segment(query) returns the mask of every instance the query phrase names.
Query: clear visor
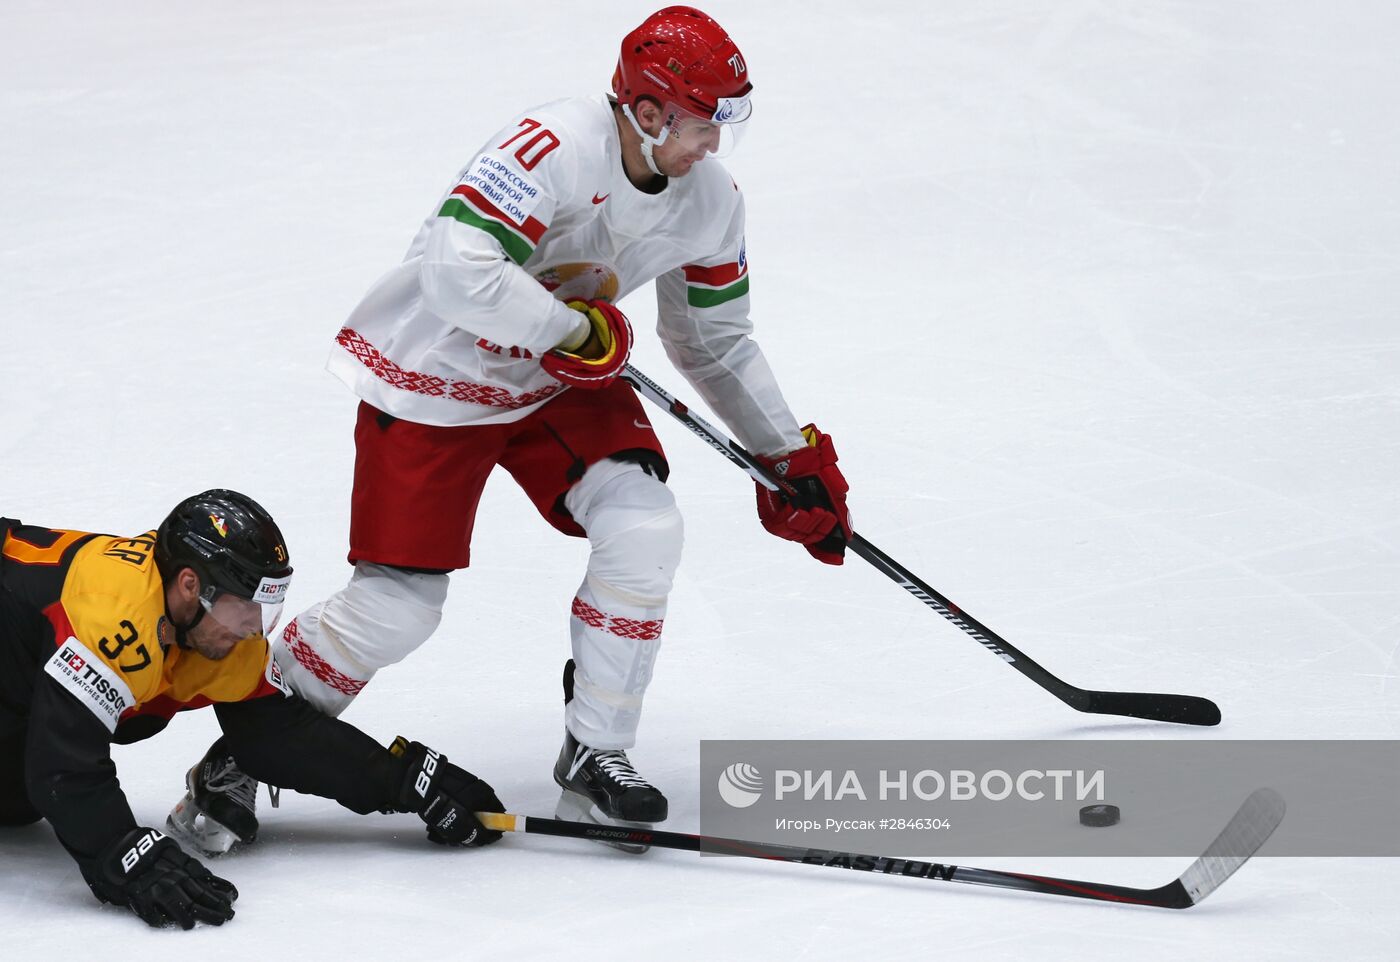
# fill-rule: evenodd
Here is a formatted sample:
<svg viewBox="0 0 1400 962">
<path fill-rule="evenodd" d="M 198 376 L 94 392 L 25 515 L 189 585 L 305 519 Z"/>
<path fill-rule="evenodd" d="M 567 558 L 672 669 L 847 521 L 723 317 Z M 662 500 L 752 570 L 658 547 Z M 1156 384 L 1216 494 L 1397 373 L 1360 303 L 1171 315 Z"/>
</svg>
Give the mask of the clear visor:
<svg viewBox="0 0 1400 962">
<path fill-rule="evenodd" d="M 721 98 L 716 112 L 708 117 L 700 116 L 675 103 L 668 103 L 665 108 L 667 119 L 659 141 L 674 138 L 687 153 L 710 154 L 722 158 L 730 155 L 742 137 L 752 112 L 751 104 L 747 96 L 733 98 Z"/>
<path fill-rule="evenodd" d="M 212 598 L 201 595 L 200 602 L 206 613 L 205 617 L 214 622 L 240 639 L 255 636 L 270 637 L 280 620 L 283 607 L 283 592 L 267 600 L 251 600 L 214 588 L 212 592 Z"/>
</svg>

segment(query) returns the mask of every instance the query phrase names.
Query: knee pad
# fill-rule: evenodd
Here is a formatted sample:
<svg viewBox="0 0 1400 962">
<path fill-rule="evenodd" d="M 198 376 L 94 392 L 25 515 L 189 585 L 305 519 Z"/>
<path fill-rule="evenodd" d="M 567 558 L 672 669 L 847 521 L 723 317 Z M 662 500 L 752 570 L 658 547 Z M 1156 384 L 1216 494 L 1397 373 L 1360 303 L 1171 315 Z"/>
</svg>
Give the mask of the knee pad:
<svg viewBox="0 0 1400 962">
<path fill-rule="evenodd" d="M 448 583 L 446 574 L 420 574 L 363 562 L 357 565 L 349 585 L 326 600 L 301 613 L 288 625 L 273 651 L 279 667 L 294 691 L 328 714 L 338 715 L 380 668 L 400 661 L 427 640 L 439 625 Z"/>
<path fill-rule="evenodd" d="M 327 600 L 320 614 L 320 628 L 357 665 L 373 671 L 398 662 L 426 642 L 440 624 L 449 578 L 444 574 L 421 574 L 369 563 L 360 563 L 346 588 Z"/>
<path fill-rule="evenodd" d="M 630 605 L 650 606 L 663 605 L 671 589 L 683 546 L 683 520 L 670 489 L 636 463 L 606 461 L 593 465 L 566 498 L 565 505 L 588 536 L 592 549 L 588 566 L 588 582 L 597 590 Z"/>
</svg>

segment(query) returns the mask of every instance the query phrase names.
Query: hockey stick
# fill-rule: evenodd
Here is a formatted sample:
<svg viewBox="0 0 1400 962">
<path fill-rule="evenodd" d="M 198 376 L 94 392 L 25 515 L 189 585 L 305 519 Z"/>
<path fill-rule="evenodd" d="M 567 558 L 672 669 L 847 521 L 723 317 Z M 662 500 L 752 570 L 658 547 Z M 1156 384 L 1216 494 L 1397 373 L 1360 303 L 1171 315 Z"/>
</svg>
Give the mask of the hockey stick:
<svg viewBox="0 0 1400 962">
<path fill-rule="evenodd" d="M 1115 715 L 1201 726 L 1215 726 L 1221 721 L 1220 709 L 1212 701 L 1198 696 L 1174 694 L 1102 691 L 1077 688 L 1060 679 L 959 607 L 860 535 L 854 533 L 847 543 L 848 548 L 1015 669 L 1071 707 L 1080 712 Z M 648 377 L 628 363 L 622 375 L 640 393 L 685 425 L 689 430 L 769 490 L 792 492 L 791 488 L 741 446 L 701 418 Z"/>
<path fill-rule="evenodd" d="M 1285 812 L 1284 799 L 1272 789 L 1262 788 L 1253 791 L 1206 851 L 1177 879 L 1156 888 L 1147 889 L 922 861 L 745 841 L 704 835 L 611 826 L 503 813 L 474 813 L 487 828 L 499 831 L 526 833 L 817 865 L 875 873 L 994 887 L 1107 902 L 1177 909 L 1189 908 L 1203 901 L 1255 854 L 1281 822 Z"/>
</svg>

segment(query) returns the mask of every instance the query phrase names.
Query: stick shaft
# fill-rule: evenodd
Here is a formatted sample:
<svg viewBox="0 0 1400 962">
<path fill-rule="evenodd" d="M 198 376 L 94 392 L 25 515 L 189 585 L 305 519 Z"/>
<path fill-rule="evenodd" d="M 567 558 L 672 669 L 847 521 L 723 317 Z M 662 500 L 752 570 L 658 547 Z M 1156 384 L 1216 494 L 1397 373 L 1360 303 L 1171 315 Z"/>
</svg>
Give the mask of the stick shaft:
<svg viewBox="0 0 1400 962">
<path fill-rule="evenodd" d="M 965 633 L 997 657 L 1071 707 L 1082 712 L 1117 715 L 1185 724 L 1212 726 L 1220 722 L 1220 709 L 1208 699 L 1189 695 L 1133 692 L 1112 692 L 1081 689 L 1062 680 L 962 609 L 858 533 L 847 540 L 849 549 Z M 667 412 L 724 457 L 769 490 L 792 492 L 792 488 L 740 445 L 707 422 L 646 375 L 628 363 L 622 375 L 640 393 Z"/>
<path fill-rule="evenodd" d="M 914 860 L 738 840 L 714 836 L 602 825 L 505 813 L 475 813 L 487 828 L 500 831 L 609 842 L 803 864 L 920 879 L 993 887 L 1083 899 L 1167 908 L 1185 908 L 1193 904 L 1178 880 L 1152 890 Z"/>
<path fill-rule="evenodd" d="M 1249 795 L 1209 847 L 1177 879 L 1156 888 L 1146 889 L 913 860 L 754 842 L 704 835 L 593 824 L 492 812 L 475 812 L 475 817 L 487 827 L 498 831 L 548 835 L 817 865 L 850 870 L 992 887 L 1106 902 L 1184 909 L 1202 902 L 1257 853 L 1281 823 L 1287 810 L 1284 799 L 1271 788 L 1258 788 Z"/>
</svg>

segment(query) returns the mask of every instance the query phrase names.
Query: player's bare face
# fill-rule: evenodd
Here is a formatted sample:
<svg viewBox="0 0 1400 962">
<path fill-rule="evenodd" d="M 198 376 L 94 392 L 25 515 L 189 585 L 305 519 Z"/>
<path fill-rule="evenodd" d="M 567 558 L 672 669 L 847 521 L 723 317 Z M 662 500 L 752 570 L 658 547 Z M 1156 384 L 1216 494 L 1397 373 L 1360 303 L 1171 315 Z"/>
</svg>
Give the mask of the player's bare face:
<svg viewBox="0 0 1400 962">
<path fill-rule="evenodd" d="M 684 177 L 696 164 L 720 150 L 722 142 L 721 125 L 685 112 L 671 105 L 664 110 L 653 102 L 643 100 L 638 107 L 637 121 L 647 137 L 652 139 L 651 162 L 660 174 L 667 177 Z M 623 121 L 619 118 L 619 128 L 627 146 L 624 151 L 625 157 L 630 150 L 632 156 L 626 162 L 635 183 L 641 184 L 650 176 L 641 152 Z"/>
<path fill-rule="evenodd" d="M 212 603 L 206 604 L 206 615 L 187 632 L 186 638 L 191 647 L 200 654 L 212 660 L 220 660 L 228 656 L 236 645 L 245 639 L 265 637 L 262 606 L 249 600 L 226 594 L 217 594 Z"/>
<path fill-rule="evenodd" d="M 187 632 L 186 641 L 199 654 L 211 660 L 221 660 L 227 657 L 238 643 L 253 635 L 238 633 L 219 623 L 206 618 Z"/>
<path fill-rule="evenodd" d="M 662 175 L 669 177 L 682 177 L 689 173 L 691 169 L 708 155 L 709 151 L 688 149 L 677 140 L 669 140 L 654 151 L 653 158 Z"/>
<path fill-rule="evenodd" d="M 653 158 L 660 172 L 667 177 L 681 177 L 688 173 L 695 165 L 717 151 L 720 141 L 719 126 L 691 120 L 682 123 L 673 128 L 673 133 L 653 152 Z"/>
</svg>

